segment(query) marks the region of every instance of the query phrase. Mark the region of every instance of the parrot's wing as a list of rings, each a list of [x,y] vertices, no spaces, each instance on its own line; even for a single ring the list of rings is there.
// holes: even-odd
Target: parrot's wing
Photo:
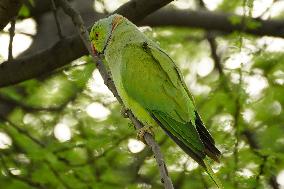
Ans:
[[[149,113],[170,137],[186,152],[199,163],[204,166],[203,159],[206,154],[216,160],[220,152],[218,150],[214,145],[214,140],[206,129],[203,124],[197,124],[198,122],[202,123],[199,116],[195,110],[192,100],[180,74],[174,63],[167,54],[157,47],[148,44],[144,42],[143,44],[130,44],[124,47],[122,55],[122,61],[121,74],[123,86],[129,97],[136,101],[146,109]]]
[[[171,58],[162,50],[160,48],[149,45],[149,50],[150,48],[153,55],[159,62],[164,70],[165,71],[169,71],[167,72],[172,73],[171,75],[171,79],[176,80],[174,81],[180,82],[194,106],[194,101],[183,79],[183,77],[180,71]],[[219,150],[215,147],[215,142],[211,135],[204,125],[197,111],[196,112],[194,107],[195,119],[195,123],[194,125],[197,130],[200,137],[205,147],[206,154],[213,159],[217,161],[218,161],[218,159],[221,154]],[[170,71],[174,69],[175,70],[174,72]]]
[[[173,62],[169,59],[167,55],[161,52],[154,52],[160,49],[150,47],[147,43],[140,43],[136,44],[129,44],[124,47],[122,51],[122,64],[120,68],[123,86],[128,94],[130,96],[144,107],[153,110],[160,110],[172,116],[176,120],[183,122],[187,122],[195,118],[194,107],[193,103],[186,92],[181,82],[180,76]]]

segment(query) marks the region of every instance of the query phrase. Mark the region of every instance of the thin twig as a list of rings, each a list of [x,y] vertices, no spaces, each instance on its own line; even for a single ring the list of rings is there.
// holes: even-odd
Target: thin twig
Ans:
[[[148,133],[147,132],[144,136],[144,138],[146,142],[151,148],[154,154],[154,156],[159,167],[160,174],[161,178],[161,181],[166,189],[172,189],[174,188],[171,180],[168,174],[167,168],[162,154],[159,146],[155,141],[153,137],[153,136]],[[141,122],[134,117],[133,113],[129,110],[127,110],[127,113],[130,119],[134,125],[136,129],[141,129],[143,126]]]
[[[43,111],[56,111],[58,112],[64,108],[61,108],[66,106],[64,105],[68,102],[59,105],[46,107],[35,106],[27,104],[23,101],[19,101],[4,95],[0,94],[0,99],[1,101],[6,103],[10,105],[17,106],[18,106],[25,110],[26,111],[30,112]]]
[[[247,140],[247,142],[249,145],[252,151],[258,156],[263,159],[263,163],[259,166],[260,171],[256,178],[256,181],[262,175],[264,170],[263,170],[267,157],[260,154],[259,151],[261,148],[258,142],[256,141],[254,133],[249,130],[250,129],[245,129],[244,131],[240,132],[238,127],[240,119],[241,106],[239,97],[238,95],[236,102],[236,109],[235,114],[234,116],[236,121],[234,125],[236,130],[235,132],[236,140],[235,144],[234,153],[235,169],[237,169],[238,159],[238,153],[239,139],[240,135],[244,136]],[[234,96],[233,91],[229,88],[228,81],[224,73],[224,69],[221,63],[221,60],[217,53],[217,46],[215,36],[212,36],[213,32],[209,31],[208,31],[206,35],[206,39],[208,40],[210,47],[212,59],[214,60],[215,66],[217,69],[219,73],[223,78],[221,82],[222,85],[228,93],[233,99]],[[268,179],[268,184],[274,189],[278,189],[280,188],[278,183],[277,183],[275,175],[271,175]],[[206,9],[207,9],[203,0],[199,0],[199,4],[201,8]],[[259,19],[267,12],[268,12],[271,7],[271,6],[260,15],[257,19]],[[273,0],[272,4],[276,2],[278,0]],[[241,91],[241,79],[239,85]],[[246,30],[242,29],[242,33]],[[235,183],[235,188],[238,184]]]
[[[215,65],[215,67],[218,71],[221,76],[224,76],[224,74],[220,58],[218,54],[217,53],[217,45],[214,33],[209,31],[208,31],[206,35],[207,41],[209,42],[211,53],[211,55]]]
[[[237,173],[239,164],[239,150],[240,134],[240,130],[241,112],[241,102],[242,78],[242,71],[240,68],[240,77],[239,81],[238,90],[239,95],[237,96],[236,103],[236,109],[234,115],[234,119],[235,121],[234,126],[235,130],[234,134],[236,141],[235,139],[235,144],[233,153],[234,159],[234,172]],[[234,180],[233,185],[234,183],[234,188],[238,188],[239,183],[237,182],[239,181]]]
[[[210,31],[210,30],[206,32],[205,37],[209,44],[211,55],[212,58],[214,63],[214,67],[218,72],[220,76],[220,80],[222,85],[223,85],[226,90],[229,90],[229,87],[227,82],[226,81],[226,76],[223,70],[223,66],[221,60],[221,58],[217,51],[218,49],[218,45],[216,41],[216,35],[214,31]],[[199,5],[201,9],[207,10],[207,8],[203,0],[199,0]]]
[[[72,188],[69,184],[69,182],[66,182],[62,177],[58,170],[56,170],[50,162],[46,160],[45,162],[48,167],[55,176],[60,183],[64,186],[64,188],[68,189],[72,189]]]
[[[224,75],[223,68],[221,64],[221,60],[218,54],[217,53],[217,45],[215,37],[215,34],[211,31],[207,31],[205,36],[209,44],[211,53],[211,56],[214,62],[215,67],[220,75],[221,76],[223,77]],[[207,8],[203,0],[198,0],[200,8],[204,9],[206,10]]]
[[[20,133],[26,136],[35,143],[41,147],[45,147],[45,145],[39,140],[33,136],[26,130],[18,126],[10,120],[5,117],[1,115],[0,116],[0,121],[6,122],[7,124],[15,129]]]
[[[183,171],[180,172],[178,177],[176,179],[174,183],[175,188],[182,188],[182,185],[183,187],[185,180],[186,182],[186,176],[187,166],[189,161],[188,157],[187,159],[183,164]],[[200,176],[204,179],[201,172],[200,170]]]
[[[8,55],[8,61],[14,60],[13,59],[13,39],[15,35],[15,29],[16,17],[12,19],[10,23],[11,25],[9,31],[10,40],[9,40]]]
[[[1,163],[3,168],[5,169],[3,170],[5,174],[6,174],[10,177],[14,179],[25,183],[31,187],[33,188],[42,189],[46,189],[46,188],[43,184],[36,182],[31,179],[30,178],[17,175],[12,174],[8,167],[6,163],[3,155],[1,153],[0,156],[0,163]]]
[[[259,172],[256,176],[255,178],[256,184],[254,188],[253,189],[261,188],[260,187],[261,183],[260,178],[261,180],[261,177],[264,173],[265,166],[268,158],[268,156],[263,156],[262,161],[262,162],[259,167]]]
[[[257,176],[256,175],[256,180],[257,182],[255,188],[259,188],[259,183],[258,181],[261,175],[262,176],[264,173],[264,169],[265,165],[267,162],[268,156],[260,153],[261,147],[256,138],[256,134],[252,131],[248,129],[245,129],[241,134],[247,139],[247,143],[248,143],[253,153],[260,157],[261,158],[263,162],[262,163],[259,167],[259,172]],[[271,174],[267,180],[268,184],[274,189],[280,189],[280,185],[277,183],[276,176],[273,174]]]
[[[51,2],[51,7],[55,20],[57,28],[58,35],[61,40],[63,37],[64,37],[62,33],[58,17],[56,5],[54,1],[55,0],[50,0]]]
[[[103,78],[105,83],[123,107],[124,107],[123,103],[121,99],[118,94],[114,84],[110,77],[109,77],[107,72],[99,57],[96,56],[93,52],[91,48],[91,44],[89,40],[89,35],[87,30],[84,25],[83,21],[80,15],[76,10],[71,7],[69,3],[65,0],[57,0],[64,11],[64,12],[72,18],[73,22],[79,33],[81,38],[89,52],[92,56]],[[144,134],[144,138],[146,142],[151,148],[153,152],[160,171],[161,181],[166,189],[172,189],[174,188],[171,180],[169,176],[168,177],[168,173],[164,159],[159,146],[155,141],[153,137],[153,136],[148,133]],[[137,130],[138,129],[139,129],[143,127],[143,126],[140,121],[138,121],[130,110],[126,110],[129,118],[132,122]]]
[[[33,37],[36,35],[27,33],[26,32],[18,31],[16,32],[15,30],[15,34],[21,34],[29,37]],[[9,34],[9,31],[1,31],[1,33],[6,34],[10,35]]]
[[[273,6],[278,0],[273,0],[270,5],[266,7],[266,8],[257,18],[257,19],[261,19],[264,15],[270,12],[271,12],[271,10]],[[270,18],[271,16],[272,15],[267,16]]]
[[[95,1],[95,3],[99,3],[98,2],[102,4],[103,13],[107,15],[108,13],[109,15],[109,12],[106,8],[106,4],[104,0],[98,1],[99,0]]]

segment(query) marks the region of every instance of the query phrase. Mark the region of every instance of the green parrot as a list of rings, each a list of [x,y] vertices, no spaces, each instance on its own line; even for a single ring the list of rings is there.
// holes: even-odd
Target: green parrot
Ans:
[[[142,122],[145,126],[160,126],[170,138],[188,154],[192,158],[204,168],[216,184],[220,185],[218,180],[214,175],[207,160],[207,156],[219,163],[220,151],[216,148],[214,140],[204,125],[194,105],[193,99],[184,81],[181,73],[173,61],[161,48],[138,29],[137,26],[121,15],[115,14],[95,22],[90,33],[90,39],[95,53],[104,55],[106,67],[109,70],[117,90],[126,108],[130,109],[138,120]]]

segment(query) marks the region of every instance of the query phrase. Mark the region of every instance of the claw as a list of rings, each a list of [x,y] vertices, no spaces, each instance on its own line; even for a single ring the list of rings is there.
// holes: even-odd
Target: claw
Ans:
[[[145,144],[147,144],[144,138],[145,133],[148,133],[152,135],[153,137],[154,135],[153,127],[151,126],[145,126],[141,128],[138,130],[137,137],[137,139],[141,141]]]
[[[122,107],[120,112],[121,114],[124,118],[128,118],[128,111],[129,109]]]

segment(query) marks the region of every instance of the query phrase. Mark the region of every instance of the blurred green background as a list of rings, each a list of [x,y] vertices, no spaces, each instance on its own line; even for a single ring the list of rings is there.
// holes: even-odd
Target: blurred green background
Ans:
[[[155,189],[163,188],[153,154],[149,148],[136,139],[136,132],[132,124],[120,115],[120,106],[105,85],[90,57],[83,56],[70,64],[45,76],[23,82],[14,86],[0,88],[0,189],[28,189],[32,188],[47,189],[88,189],[117,188],[134,189],[138,188]],[[235,32],[228,34],[181,27],[142,27],[143,31],[160,45],[175,61],[181,69],[187,84],[195,99],[197,108],[207,127],[215,138],[217,146],[222,152],[221,162],[212,164],[214,170],[226,189],[254,189],[284,188],[284,115],[282,110],[284,103],[284,40],[280,38],[251,36],[241,32]],[[156,128],[155,137],[161,147],[175,188],[184,189],[215,188],[214,184],[203,170],[166,136],[162,129]],[[233,13],[266,19],[283,19],[284,1],[265,1],[209,0],[204,2],[207,9]],[[94,12],[110,12],[126,1],[101,1],[94,1]],[[171,7],[197,10],[202,8],[197,0],[174,1]],[[29,18],[35,25],[28,6],[24,6],[19,13],[23,20],[17,21],[16,27]],[[13,47],[17,49],[17,41],[23,40],[18,29]],[[6,29],[1,33],[0,38],[3,43],[8,34]],[[8,47],[1,44],[1,49],[5,53]],[[2,62],[6,59],[6,54],[1,55]],[[218,60],[212,58],[214,50]],[[37,30],[30,32],[35,33],[40,31],[37,25]],[[34,37],[26,36],[32,41]],[[211,47],[215,43],[216,47]]]

